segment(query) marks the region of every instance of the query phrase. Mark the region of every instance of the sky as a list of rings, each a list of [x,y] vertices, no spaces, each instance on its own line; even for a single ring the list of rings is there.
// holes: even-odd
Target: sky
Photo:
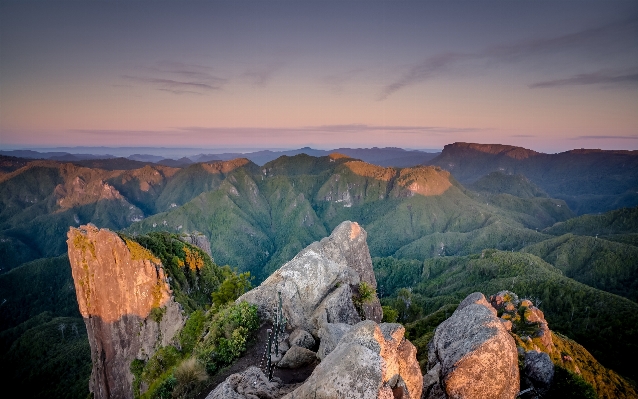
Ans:
[[[277,148],[399,147],[415,149],[438,148],[456,141],[511,144],[550,153],[577,148],[638,149],[638,2],[634,1],[255,1],[0,1],[0,149],[88,146],[126,147]]]

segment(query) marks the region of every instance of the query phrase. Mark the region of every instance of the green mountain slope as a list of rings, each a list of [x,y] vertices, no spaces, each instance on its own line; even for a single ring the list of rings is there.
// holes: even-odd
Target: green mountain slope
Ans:
[[[524,199],[510,196],[512,201],[546,201],[553,213],[540,211],[532,206],[497,206],[480,202],[475,195],[458,184],[447,172],[435,167],[382,168],[336,154],[329,157],[312,157],[305,155],[282,157],[263,166],[260,170],[244,167],[231,170],[216,189],[199,195],[182,206],[133,224],[127,230],[131,235],[161,230],[177,232],[198,231],[208,236],[214,258],[221,264],[234,265],[263,279],[307,245],[323,237],[343,220],[352,220],[361,223],[368,233],[368,244],[373,255],[420,258],[443,255],[469,254],[486,248],[515,249],[547,239],[547,235],[531,230],[528,221],[534,219],[533,226],[545,227],[572,216],[566,206],[556,212],[564,202],[545,198]]]
[[[256,174],[259,167],[245,159],[234,159],[236,160],[193,164],[186,168],[179,170],[168,183],[156,200],[155,207],[156,211],[166,211],[177,206],[181,206],[195,197],[202,193],[216,189],[226,177],[229,173],[238,168],[247,168]]]
[[[41,259],[24,264],[0,276],[0,320],[0,331],[13,327],[48,310],[58,316],[80,317],[69,262],[67,254],[59,257]]]
[[[612,242],[599,238],[584,236],[576,236],[569,233],[561,236],[528,246],[521,251],[534,254],[563,271],[566,276],[593,287],[626,297],[638,303],[638,248],[631,245]]]
[[[638,354],[638,304],[625,298],[593,288],[564,276],[561,271],[534,255],[524,253],[486,250],[480,254],[461,257],[444,257],[428,259],[421,265],[417,263],[399,268],[399,273],[411,273],[411,277],[404,281],[420,281],[415,285],[407,285],[411,291],[397,289],[402,285],[396,283],[392,259],[386,259],[384,263],[375,258],[375,273],[382,288],[387,284],[393,287],[394,296],[381,302],[385,305],[390,305],[404,312],[406,318],[401,322],[411,322],[434,312],[446,305],[456,304],[470,293],[478,291],[488,295],[507,289],[518,293],[520,297],[533,298],[543,311],[552,329],[564,334],[580,343],[597,359],[604,365],[633,380],[638,376],[633,360]]]
[[[583,215],[557,224],[545,230],[546,234],[559,235],[570,233],[580,235],[611,237],[618,235],[631,234],[638,234],[638,206],[631,208],[623,208],[596,215]]]
[[[54,317],[50,312],[46,312],[14,328],[0,333],[0,355],[3,360],[0,364],[0,381],[6,386],[19,387],[20,396],[32,398],[86,398],[89,394],[88,383],[91,372],[91,359],[89,343],[83,320],[78,317]]]
[[[571,209],[577,214],[603,212],[622,207],[630,207],[638,205],[638,176],[635,172],[638,168],[638,151],[573,150],[557,154],[544,154],[519,147],[491,144],[455,143],[446,146],[440,155],[428,164],[437,165],[451,172],[457,180],[464,184],[472,183],[493,172],[499,171],[505,174],[522,174],[552,197],[565,200]]]
[[[524,176],[520,174],[513,175],[509,175],[499,171],[492,172],[466,187],[475,191],[484,192],[495,194],[509,194],[517,197],[524,198],[549,197],[544,191]]]
[[[90,222],[103,227],[119,230],[155,211],[155,202],[169,179],[178,170],[162,166],[145,166],[141,169],[123,170],[104,170],[51,161],[31,161],[21,168],[0,177],[0,253],[6,253],[4,272],[26,261],[43,257],[59,256],[66,251],[66,233],[68,227]]]

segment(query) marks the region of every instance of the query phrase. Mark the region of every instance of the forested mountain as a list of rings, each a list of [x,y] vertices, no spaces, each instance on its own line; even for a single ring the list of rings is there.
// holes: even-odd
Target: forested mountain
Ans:
[[[393,258],[374,258],[375,272],[379,285],[388,296],[381,302],[398,310],[400,322],[407,323],[410,338],[426,346],[428,337],[418,340],[434,329],[438,323],[431,324],[432,314],[444,311],[443,319],[450,315],[456,306],[468,293],[477,292],[492,294],[504,289],[511,290],[526,298],[532,298],[543,310],[552,328],[574,339],[585,347],[603,364],[632,379],[637,377],[633,361],[638,354],[634,343],[638,333],[638,303],[577,282],[563,275],[561,271],[536,256],[530,254],[492,250],[485,250],[478,254],[460,257],[441,257],[420,261],[398,261]]]
[[[499,171],[505,174],[522,174],[552,197],[565,200],[571,209],[578,214],[603,212],[623,207],[632,207],[638,205],[638,161],[638,151],[573,150],[556,154],[545,154],[519,147],[495,144],[455,143],[445,146],[441,154],[428,163],[450,171],[455,178],[463,184],[473,183],[489,173]]]
[[[68,227],[90,222],[99,226],[119,230],[150,215],[181,205],[200,193],[216,188],[229,171],[248,162],[247,160],[192,165],[186,170],[157,165],[146,165],[137,169],[124,169],[114,170],[84,167],[73,164],[50,161],[31,161],[0,177],[0,253],[6,261],[3,272],[24,262],[42,257],[58,256],[66,251],[65,237]]]
[[[308,244],[324,236],[344,219],[361,223],[370,234],[369,245],[373,256],[391,256],[414,258],[474,253],[484,248],[519,249],[530,243],[545,240],[547,236],[530,229],[546,227],[573,216],[563,201],[546,198],[520,198],[505,194],[491,203],[483,203],[483,198],[466,190],[447,172],[437,167],[384,168],[336,154],[317,158],[301,154],[293,157],[282,157],[259,168],[247,165],[232,171],[217,189],[203,193],[181,207],[145,219],[130,226],[127,231],[134,234],[163,230],[178,232],[199,231],[209,237],[216,262],[236,265],[242,270],[250,271],[262,279]]]

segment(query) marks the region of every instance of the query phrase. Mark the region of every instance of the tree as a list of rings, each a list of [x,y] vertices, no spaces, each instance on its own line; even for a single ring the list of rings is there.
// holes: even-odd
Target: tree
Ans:
[[[212,293],[212,299],[215,306],[220,306],[235,300],[249,289],[252,288],[250,272],[238,274],[232,273],[227,274],[225,279],[220,286],[217,291]]]

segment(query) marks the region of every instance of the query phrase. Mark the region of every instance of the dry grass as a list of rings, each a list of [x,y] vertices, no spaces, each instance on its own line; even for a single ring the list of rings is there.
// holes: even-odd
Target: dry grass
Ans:
[[[205,381],[208,377],[204,367],[196,358],[192,357],[185,360],[176,368],[174,375],[177,380],[178,384],[185,385],[189,385],[191,384]]]

